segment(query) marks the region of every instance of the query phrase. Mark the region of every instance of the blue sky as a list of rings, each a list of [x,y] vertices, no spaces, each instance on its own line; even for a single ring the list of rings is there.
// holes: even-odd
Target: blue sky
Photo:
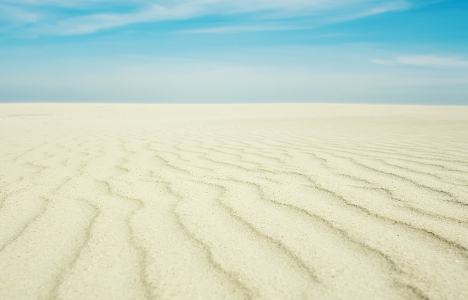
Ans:
[[[166,103],[323,102],[436,104],[468,104],[468,1],[462,0],[288,0],[136,0],[132,1],[114,0],[0,0],[0,102],[143,102]]]

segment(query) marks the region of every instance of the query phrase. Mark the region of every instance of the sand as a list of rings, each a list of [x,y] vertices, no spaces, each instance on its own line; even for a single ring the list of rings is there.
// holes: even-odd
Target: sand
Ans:
[[[0,104],[0,299],[388,299],[468,299],[468,107],[296,104],[201,105],[71,104]]]

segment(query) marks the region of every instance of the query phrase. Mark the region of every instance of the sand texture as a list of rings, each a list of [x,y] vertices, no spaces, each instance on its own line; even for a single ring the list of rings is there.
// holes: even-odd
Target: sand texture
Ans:
[[[436,107],[306,104],[226,105],[0,104],[0,299],[273,299],[468,299],[468,107]]]

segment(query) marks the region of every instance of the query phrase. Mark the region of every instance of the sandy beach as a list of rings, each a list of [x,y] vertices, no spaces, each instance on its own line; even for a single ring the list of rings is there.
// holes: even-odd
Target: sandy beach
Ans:
[[[0,299],[266,299],[468,299],[468,107],[311,104],[184,105],[106,104],[0,104]]]

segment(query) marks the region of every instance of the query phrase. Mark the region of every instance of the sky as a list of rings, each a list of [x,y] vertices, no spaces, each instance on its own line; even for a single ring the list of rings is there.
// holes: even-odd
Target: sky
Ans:
[[[272,102],[432,104],[441,105],[468,105],[468,0],[194,0],[0,0],[0,102],[120,102],[153,103],[256,103]]]

